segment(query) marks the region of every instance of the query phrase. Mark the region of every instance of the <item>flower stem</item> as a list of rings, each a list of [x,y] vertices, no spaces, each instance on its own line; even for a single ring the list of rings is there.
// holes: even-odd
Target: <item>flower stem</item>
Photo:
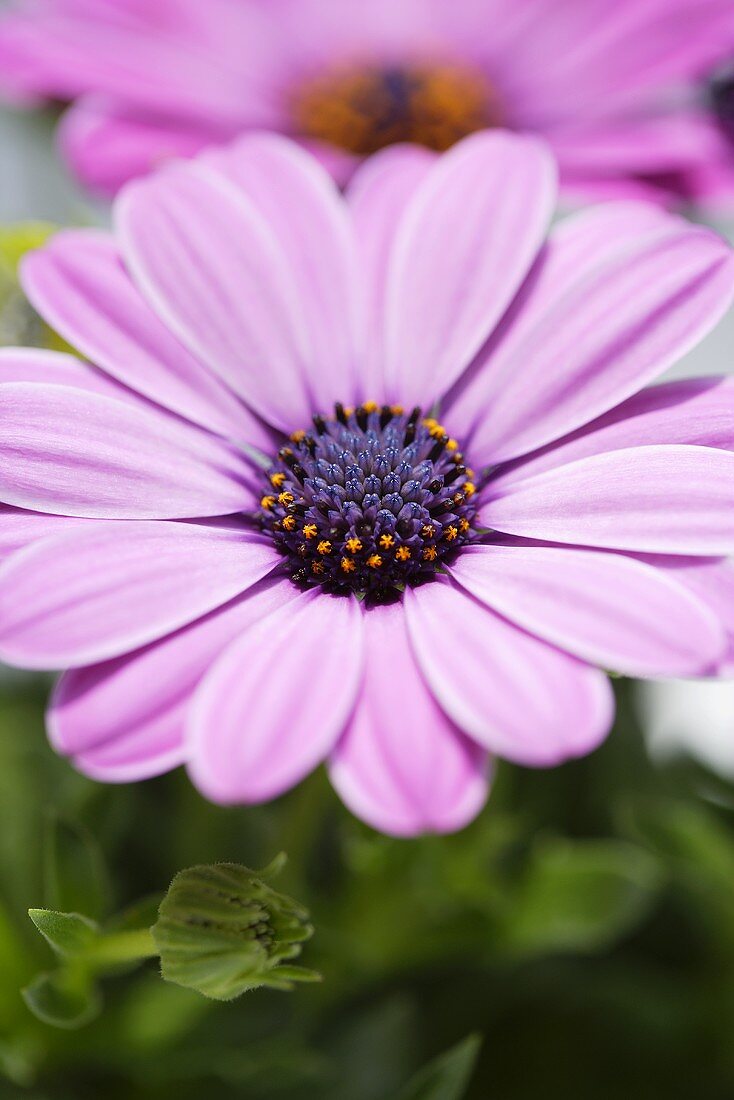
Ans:
[[[89,962],[95,965],[113,965],[136,961],[155,956],[159,954],[149,928],[143,928],[106,934],[90,948],[86,957]]]

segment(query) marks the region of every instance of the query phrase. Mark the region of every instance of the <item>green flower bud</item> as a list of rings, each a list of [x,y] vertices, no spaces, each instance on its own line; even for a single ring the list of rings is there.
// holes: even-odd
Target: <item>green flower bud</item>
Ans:
[[[300,954],[301,946],[313,933],[307,911],[297,902],[267,885],[259,874],[239,865],[223,863],[212,866],[199,866],[177,873],[160,906],[158,920],[151,930],[161,961],[161,973],[165,979],[218,1000],[230,1000],[249,990],[262,986],[289,990],[295,980],[319,980],[319,975],[299,967],[282,965]]]

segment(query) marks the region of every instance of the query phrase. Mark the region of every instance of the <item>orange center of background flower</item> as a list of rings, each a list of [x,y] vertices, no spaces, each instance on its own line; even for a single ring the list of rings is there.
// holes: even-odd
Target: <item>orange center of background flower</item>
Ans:
[[[358,156],[367,156],[389,145],[402,142],[419,144],[442,152],[473,132],[502,124],[502,114],[496,94],[481,73],[459,66],[426,64],[402,68],[382,68],[375,66],[336,69],[314,78],[299,88],[293,99],[292,109],[296,128],[302,136],[334,145]]]

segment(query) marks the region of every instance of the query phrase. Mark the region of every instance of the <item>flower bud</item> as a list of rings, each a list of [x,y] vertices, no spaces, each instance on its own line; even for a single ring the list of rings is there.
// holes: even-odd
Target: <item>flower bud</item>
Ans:
[[[151,931],[160,955],[162,977],[218,1000],[231,1000],[247,990],[263,986],[290,990],[295,980],[320,980],[314,972],[282,963],[300,954],[302,943],[313,935],[307,911],[297,902],[267,885],[259,874],[237,864],[224,863],[211,866],[199,866],[177,873],[160,906],[158,920]]]

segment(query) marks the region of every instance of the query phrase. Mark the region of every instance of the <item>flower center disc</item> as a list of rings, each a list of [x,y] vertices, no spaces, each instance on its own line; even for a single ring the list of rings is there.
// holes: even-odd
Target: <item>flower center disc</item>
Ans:
[[[333,419],[314,416],[312,430],[294,432],[289,445],[280,450],[276,464],[267,472],[267,490],[261,501],[260,522],[286,560],[293,581],[301,587],[319,585],[336,594],[356,593],[382,603],[393,598],[407,586],[426,581],[442,563],[475,535],[472,526],[475,515],[473,473],[465,465],[457,444],[434,419],[423,418],[418,407],[407,415],[399,406],[381,407],[369,401],[353,410],[336,405]]]
[[[374,66],[336,69],[312,79],[298,89],[292,104],[297,130],[304,136],[334,145],[356,155],[367,156],[389,145],[401,142],[415,143],[442,152],[473,132],[502,124],[502,113],[495,92],[481,73],[455,65],[418,65],[409,67],[382,68]]]
[[[712,111],[721,129],[729,140],[734,142],[734,61],[720,68],[712,77],[709,84],[709,99]]]

